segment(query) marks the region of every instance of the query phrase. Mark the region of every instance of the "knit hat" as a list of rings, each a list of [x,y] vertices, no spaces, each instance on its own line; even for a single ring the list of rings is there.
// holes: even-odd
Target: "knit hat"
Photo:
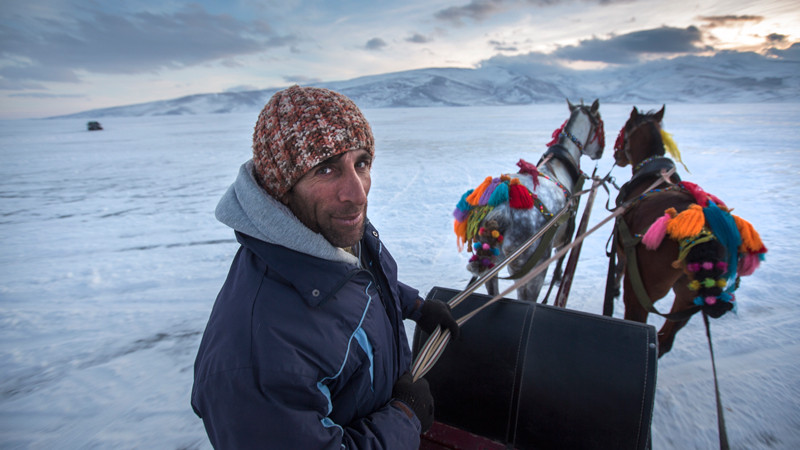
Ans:
[[[294,86],[275,93],[260,113],[253,135],[253,158],[257,181],[270,195],[279,200],[311,169],[328,158],[356,149],[364,149],[374,156],[374,140],[370,126],[356,105],[348,98],[341,94],[322,88]]]

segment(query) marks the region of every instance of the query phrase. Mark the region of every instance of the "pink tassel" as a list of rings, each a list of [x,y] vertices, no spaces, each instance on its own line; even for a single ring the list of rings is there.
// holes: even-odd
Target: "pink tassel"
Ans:
[[[659,247],[666,234],[667,225],[671,218],[670,214],[665,214],[665,215],[657,219],[649,228],[642,238],[642,242],[648,250],[654,250]]]
[[[739,274],[741,276],[748,276],[752,274],[760,265],[760,259],[757,254],[753,253],[746,253],[740,260],[739,267],[740,265]]]

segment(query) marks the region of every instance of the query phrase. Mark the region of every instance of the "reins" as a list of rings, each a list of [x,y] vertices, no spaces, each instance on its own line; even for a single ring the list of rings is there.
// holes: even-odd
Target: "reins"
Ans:
[[[557,220],[568,213],[572,205],[579,196],[589,193],[597,189],[601,183],[593,183],[593,188],[578,192],[570,197],[564,207],[555,214],[553,219],[537,233],[520,246],[516,251],[500,262],[447,302],[450,307],[454,308],[492,278],[503,268],[518,257],[552,227],[556,225]],[[506,289],[476,309],[456,320],[460,327],[485,308],[500,300],[532,279],[544,270],[554,261],[558,260],[574,247],[581,244],[585,238],[595,232],[610,220],[614,219],[625,211],[626,207],[619,207],[608,216],[582,235],[577,236],[573,242],[565,246],[549,258],[536,266]],[[415,380],[421,378],[435,365],[450,339],[451,335],[448,330],[437,327],[428,338],[412,364],[411,372]]]
[[[722,450],[729,450],[729,446],[720,391],[719,387],[708,316],[701,305],[695,305],[685,310],[672,313],[662,313],[657,310],[650,299],[642,282],[634,247],[640,243],[642,237],[635,237],[630,231],[621,215],[616,222],[614,231],[612,235],[612,246],[609,255],[609,262],[603,311],[603,315],[609,316],[613,315],[613,298],[615,297],[612,286],[616,277],[616,267],[615,260],[618,235],[626,255],[626,265],[634,292],[642,307],[649,312],[660,316],[667,320],[675,321],[687,319],[698,312],[702,312],[710,353],[715,390],[720,448]],[[628,200],[626,208],[634,205],[648,194],[655,191],[656,186],[664,182],[671,184],[670,178],[676,170],[674,166],[668,171],[661,170],[660,177],[641,195]]]

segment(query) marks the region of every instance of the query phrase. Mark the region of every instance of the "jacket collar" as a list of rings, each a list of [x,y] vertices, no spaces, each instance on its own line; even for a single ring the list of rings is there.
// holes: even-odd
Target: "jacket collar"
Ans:
[[[309,306],[317,307],[333,296],[362,270],[357,262],[346,262],[330,260],[310,255],[279,245],[261,240],[237,231],[236,236],[241,245],[249,249],[265,262],[268,270],[282,279],[296,290]],[[380,244],[377,231],[368,221],[361,244],[371,249],[380,249]]]

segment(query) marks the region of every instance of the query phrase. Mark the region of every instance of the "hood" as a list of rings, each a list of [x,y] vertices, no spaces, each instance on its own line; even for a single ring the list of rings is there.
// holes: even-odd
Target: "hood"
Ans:
[[[358,264],[358,259],[350,253],[332,245],[320,234],[312,231],[296,218],[289,208],[271,196],[256,183],[253,161],[249,160],[241,166],[237,178],[221,198],[215,210],[215,216],[219,221],[235,230],[271,244],[280,245],[289,249],[323,259],[354,264]]]

